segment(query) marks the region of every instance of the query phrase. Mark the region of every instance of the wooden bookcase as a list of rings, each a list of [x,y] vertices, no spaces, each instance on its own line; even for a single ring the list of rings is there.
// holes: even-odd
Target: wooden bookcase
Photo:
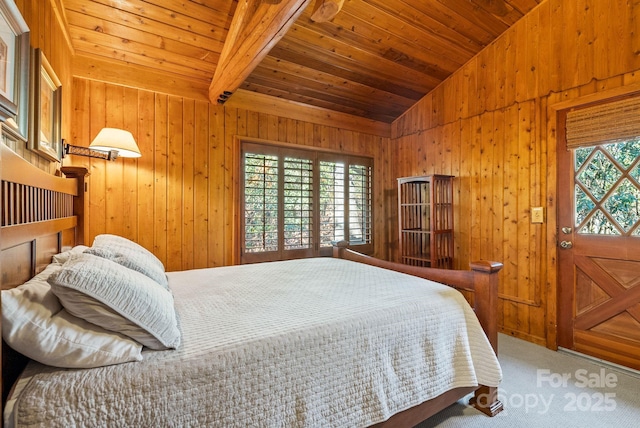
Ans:
[[[452,269],[453,262],[453,176],[440,175],[398,178],[398,209],[399,231],[399,250],[400,262],[408,265]]]

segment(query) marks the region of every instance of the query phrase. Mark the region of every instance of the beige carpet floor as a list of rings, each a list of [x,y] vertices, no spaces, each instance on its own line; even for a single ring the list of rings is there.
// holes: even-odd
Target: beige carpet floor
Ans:
[[[554,351],[510,336],[499,335],[499,357],[504,373],[499,395],[506,409],[493,418],[489,418],[466,404],[468,397],[420,424],[418,428],[452,428],[456,427],[501,428],[536,427],[581,428],[617,428],[640,427],[640,373],[622,370],[580,356]]]

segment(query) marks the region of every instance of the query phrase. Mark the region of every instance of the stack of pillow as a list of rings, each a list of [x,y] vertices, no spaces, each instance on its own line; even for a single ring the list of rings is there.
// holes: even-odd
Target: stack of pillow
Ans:
[[[13,289],[2,291],[2,322],[3,338],[11,347],[32,359],[51,366],[71,368],[88,368],[142,360],[142,346],[157,350],[178,348],[181,337],[172,295],[169,289],[164,267],[160,260],[143,247],[125,238],[105,234],[96,237],[91,247],[79,246],[55,256],[52,263],[42,272],[26,283]]]

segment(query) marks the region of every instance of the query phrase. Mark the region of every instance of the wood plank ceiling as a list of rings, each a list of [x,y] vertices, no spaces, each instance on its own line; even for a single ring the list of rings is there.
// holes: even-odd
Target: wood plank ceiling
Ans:
[[[314,22],[311,18],[314,0],[292,24],[284,35],[240,85],[243,89],[383,122],[390,123],[543,0],[346,0],[338,14],[330,22]],[[161,73],[182,82],[187,81],[206,92],[210,86],[238,4],[235,0],[62,0],[76,60],[97,67],[106,67],[110,64],[124,64],[143,80],[146,73]],[[264,3],[277,4],[285,0],[259,0]]]

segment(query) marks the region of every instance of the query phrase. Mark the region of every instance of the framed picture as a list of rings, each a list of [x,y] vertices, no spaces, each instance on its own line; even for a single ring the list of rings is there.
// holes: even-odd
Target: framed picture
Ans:
[[[0,120],[3,124],[3,130],[10,132],[12,136],[26,141],[28,136],[29,122],[29,75],[30,71],[29,64],[30,58],[29,29],[13,0],[3,0],[0,4]]]
[[[32,97],[31,128],[30,149],[53,161],[60,161],[62,154],[61,125],[62,89],[61,83],[53,69],[40,49],[35,49],[32,61],[32,80],[31,89]]]

